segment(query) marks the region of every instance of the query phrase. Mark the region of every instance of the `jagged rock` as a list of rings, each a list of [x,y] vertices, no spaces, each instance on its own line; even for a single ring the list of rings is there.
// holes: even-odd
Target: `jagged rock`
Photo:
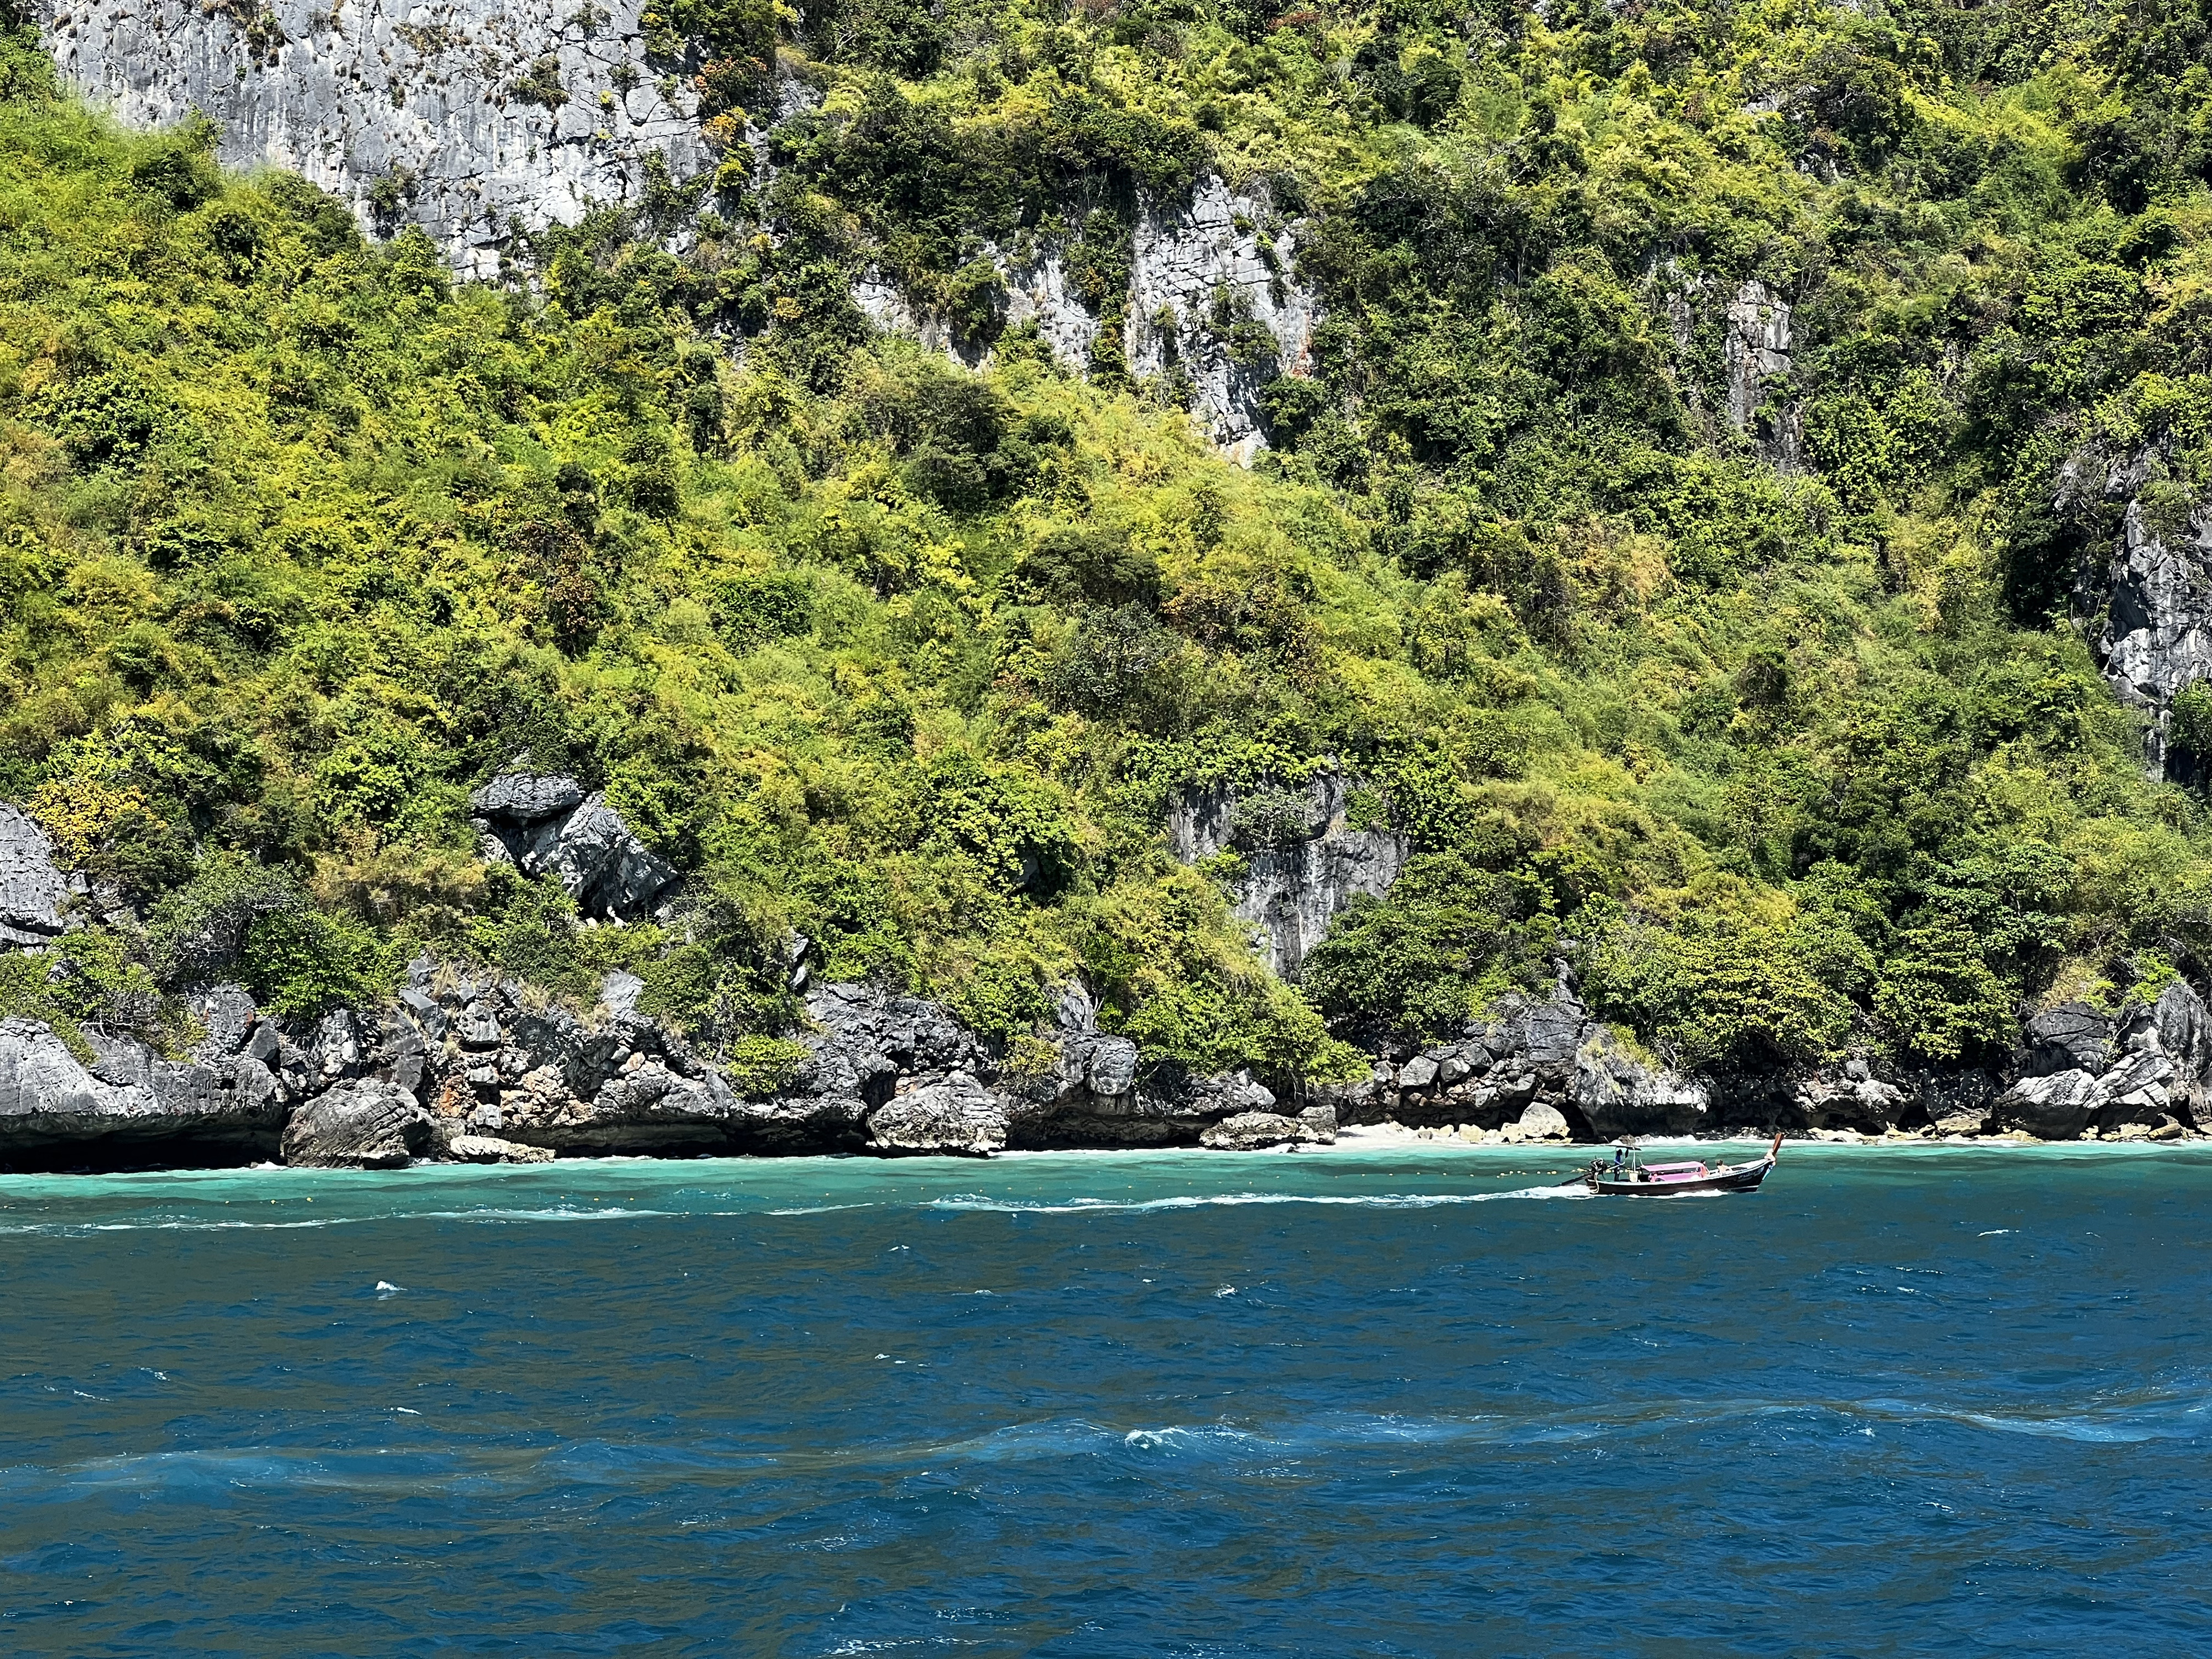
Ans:
[[[2161,1049],[2174,1061],[2175,1073],[2167,1087],[2175,1103],[2195,1121],[2203,1122],[2207,1103],[2207,1074],[2212,1071],[2212,1014],[2189,984],[2178,980],[2162,992],[2151,1013]]]
[[[88,1066],[45,1023],[12,1018],[0,1021],[0,1164],[19,1167],[69,1167],[78,1163],[230,1164],[268,1156],[276,1146],[286,1095],[283,1085],[258,1062],[244,1057],[221,1066],[170,1062],[134,1039],[87,1036],[94,1056]]]
[[[2088,1125],[2100,1103],[2094,1079],[2086,1071],[2071,1069],[2045,1076],[2022,1079],[1998,1097],[1992,1115],[2002,1127],[2021,1129],[2042,1139],[2075,1139]]]
[[[1140,201],[1133,240],[1124,351],[1133,374],[1152,377],[1174,368],[1188,377],[1193,416],[1215,442],[1239,464],[1247,465],[1267,445],[1261,418],[1260,394],[1277,375],[1310,374],[1314,332],[1322,318],[1318,297],[1297,280],[1293,264],[1306,232],[1301,222],[1280,220],[1265,197],[1231,188],[1218,175],[1207,175],[1181,201]],[[988,243],[979,252],[995,266],[1006,289],[1003,321],[1016,325],[1032,321],[1060,361],[1076,369],[1089,364],[1103,324],[1069,274],[1064,244],[1049,241],[1023,256]],[[880,272],[869,272],[854,289],[861,313],[880,328],[910,334],[973,365],[986,355],[915,308]],[[1255,323],[1273,341],[1275,362],[1261,365],[1232,353],[1227,329]]]
[[[2046,1074],[2077,1069],[2094,1073],[2103,1069],[2114,1047],[2113,1021],[2083,1003],[2069,1002],[2031,1016],[2023,1027],[2023,1051],[2020,1065],[2024,1073]]]
[[[1729,378],[1727,412],[1731,423],[1739,432],[1748,430],[1757,412],[1768,398],[1770,382],[1790,376],[1792,366],[1792,317],[1790,307],[1754,278],[1743,281],[1728,308],[1725,351]]]
[[[610,1013],[619,1017],[635,1014],[639,1002],[646,988],[645,981],[637,975],[617,969],[604,975],[601,982],[599,1002]]]
[[[520,772],[501,775],[471,793],[468,803],[472,814],[520,824],[532,824],[568,814],[583,803],[587,793],[574,777]]]
[[[605,804],[604,794],[593,793],[562,822],[548,861],[584,915],[633,921],[647,916],[656,898],[675,880],[675,870],[640,842],[617,811]]]
[[[451,1137],[447,1143],[447,1154],[456,1161],[477,1164],[540,1164],[553,1162],[556,1155],[549,1149],[483,1135],[465,1134]]]
[[[1652,1067],[1624,1052],[1617,1042],[1601,1028],[1596,1028],[1577,1054],[1569,1100],[1589,1129],[1587,1138],[1607,1141],[1626,1134],[1693,1133],[1708,1126],[1713,1104],[1710,1085]]]
[[[337,1084],[298,1109],[284,1128],[281,1152],[287,1165],[324,1168],[389,1169],[404,1167],[416,1158],[434,1156],[444,1140],[436,1121],[404,1089],[375,1079],[357,1079]]]
[[[1425,1054],[1418,1054],[1398,1068],[1397,1081],[1401,1090],[1419,1091],[1428,1088],[1439,1077],[1439,1066],[1435,1060]]]
[[[433,11],[407,0],[362,0],[325,7],[318,0],[276,0],[272,6],[194,4],[189,0],[32,0],[27,10],[66,81],[131,126],[172,127],[197,108],[216,124],[219,159],[235,168],[273,166],[297,172],[349,203],[363,226],[388,234],[404,222],[421,225],[458,271],[496,279],[516,221],[526,230],[578,222],[591,205],[640,200],[659,160],[672,179],[689,179],[714,164],[689,81],[649,70],[642,0],[614,0],[580,10],[563,0],[447,0]]]
[[[1323,1103],[1307,1106],[1299,1112],[1298,1119],[1314,1136],[1325,1144],[1333,1144],[1336,1138],[1340,1126],[1338,1113],[1333,1105]]]
[[[1092,1039],[1085,1073],[1091,1094],[1101,1100],[1119,1100],[1128,1097],[1135,1088],[1140,1052],[1134,1042],[1124,1038],[1105,1037]]]
[[[899,1096],[869,1114],[870,1149],[882,1153],[986,1156],[1006,1146],[1009,1116],[1006,1103],[966,1072],[955,1072],[942,1082],[926,1085]]]
[[[624,921],[641,920],[675,878],[674,870],[636,839],[617,811],[606,805],[603,791],[586,794],[576,780],[564,776],[518,773],[500,776],[471,794],[471,804],[487,859],[512,862],[527,876],[555,875],[586,917]]]
[[[2197,505],[2179,535],[2165,536],[2152,529],[2137,494],[2148,480],[2149,458],[2137,455],[2114,463],[2106,471],[2102,493],[2112,499],[2127,498],[2121,522],[2120,543],[2105,571],[2094,571],[2075,600],[2092,623],[2101,609],[2102,623],[2092,638],[2105,678],[2122,702],[2148,714],[2146,762],[2154,777],[2169,774],[2168,717],[2174,698],[2190,684],[2212,677],[2212,501]],[[2061,501],[2085,488],[2079,461],[2062,473]]]
[[[1340,775],[1323,774],[1296,791],[1274,791],[1269,799],[1295,809],[1287,814],[1271,813],[1256,834],[1247,825],[1257,792],[1243,793],[1226,786],[1186,793],[1170,805],[1166,829],[1170,849],[1188,864],[1235,845],[1245,853],[1245,872],[1231,891],[1231,912],[1261,930],[1261,945],[1272,969],[1280,977],[1295,980],[1305,957],[1325,934],[1330,922],[1356,896],[1381,896],[1393,885],[1408,855],[1403,838],[1387,830],[1352,830],[1345,820],[1347,786]]]
[[[2167,1085],[2173,1075],[2173,1066],[2169,1057],[2156,1048],[2125,1054],[2120,1063],[2097,1079],[2095,1120],[2100,1127],[2109,1131],[2127,1125],[2154,1126],[2166,1119],[2172,1102]]]
[[[68,882],[54,863],[52,842],[42,826],[15,805],[0,803],[0,945],[37,945],[49,942],[66,930],[62,910],[68,896]]]
[[[1314,1127],[1296,1118],[1267,1111],[1249,1111],[1228,1116],[1205,1130],[1200,1137],[1201,1146],[1212,1150],[1253,1151],[1279,1146],[1321,1142],[1325,1138]]]
[[[260,1016],[250,994],[240,985],[223,983],[191,992],[185,1000],[190,1013],[204,1029],[206,1035],[193,1048],[193,1058],[203,1064],[216,1065],[244,1053]]]

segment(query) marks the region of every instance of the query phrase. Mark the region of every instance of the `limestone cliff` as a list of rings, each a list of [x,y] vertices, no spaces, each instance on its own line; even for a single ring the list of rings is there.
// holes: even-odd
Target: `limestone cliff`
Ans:
[[[641,0],[30,0],[29,12],[65,79],[131,126],[176,124],[198,110],[220,127],[219,157],[230,167],[273,166],[295,171],[350,204],[365,227],[387,235],[406,222],[422,226],[463,274],[495,276],[513,230],[576,222],[591,204],[636,201],[656,161],[681,179],[712,164],[688,87],[646,64]]]
[[[1380,896],[1388,891],[1404,866],[1408,852],[1403,838],[1388,828],[1353,829],[1346,820],[1348,785],[1342,776],[1330,772],[1294,789],[1215,787],[1188,793],[1172,803],[1166,828],[1170,849],[1186,864],[1233,848],[1243,857],[1243,871],[1232,885],[1233,914],[1256,928],[1261,951],[1277,975],[1295,980],[1307,954],[1322,939],[1333,918],[1356,896]]]
[[[2145,762],[2153,776],[2169,776],[2170,720],[2174,698],[2191,684],[2212,677],[2212,501],[2201,501],[2185,513],[2155,514],[2146,499],[2156,458],[2140,456],[2101,466],[2092,458],[2070,463],[2060,480],[2060,505],[2100,489],[2105,501],[2119,508],[2116,542],[2091,550],[2075,598],[2106,678],[2122,702],[2146,716]]]
[[[1242,464],[1266,447],[1259,397],[1276,375],[1309,373],[1320,307],[1317,297],[1296,280],[1292,267],[1305,227],[1278,216],[1263,196],[1233,190],[1216,175],[1200,180],[1188,201],[1143,205],[1133,232],[1124,347],[1129,368],[1138,376],[1185,376],[1191,414],[1218,446]],[[1079,369],[1090,362],[1105,323],[1075,292],[1056,245],[1045,244],[1025,252],[985,247],[1006,286],[1006,321],[1009,326],[1032,321],[1062,363]],[[896,288],[872,273],[854,290],[864,312],[880,327],[910,333],[974,366],[988,354],[963,349],[940,323],[915,311]]]

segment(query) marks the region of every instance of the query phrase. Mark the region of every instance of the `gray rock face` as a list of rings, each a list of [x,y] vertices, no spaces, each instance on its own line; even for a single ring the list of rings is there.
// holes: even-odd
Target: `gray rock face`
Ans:
[[[456,1161],[477,1164],[539,1164],[553,1162],[556,1155],[551,1150],[487,1136],[458,1135],[448,1139],[447,1155]]]
[[[2173,699],[2189,684],[2212,677],[2212,502],[2201,505],[2190,515],[2184,532],[2163,537],[2149,529],[2139,500],[2129,500],[2122,522],[2121,540],[2109,572],[2110,596],[2094,646],[2106,679],[2122,702],[2148,716],[2146,761],[2154,776],[2166,775],[2169,717]],[[2117,468],[2110,489],[2133,490],[2133,474]]]
[[[88,1066],[43,1022],[0,1019],[0,1167],[66,1167],[76,1162],[237,1163],[269,1156],[276,1151],[288,1100],[285,1079],[262,1060],[246,1054],[205,1063],[171,1063],[135,1040],[92,1037],[94,1057]],[[268,1057],[283,1065],[283,1055],[272,1046]]]
[[[1318,1144],[1329,1138],[1302,1119],[1265,1111],[1249,1111],[1226,1117],[1202,1132],[1200,1143],[1208,1149],[1227,1151],[1258,1151],[1285,1145]]]
[[[658,896],[675,880],[675,871],[639,842],[617,811],[606,805],[603,792],[586,794],[576,781],[564,776],[518,774],[501,776],[471,794],[470,805],[487,860],[512,862],[527,876],[555,875],[586,917],[630,921],[647,917]]]
[[[404,1167],[416,1158],[432,1156],[441,1142],[438,1125],[411,1093],[392,1084],[374,1079],[355,1079],[334,1085],[299,1108],[285,1127],[282,1147],[283,1160],[289,1165],[323,1168],[386,1169]]]
[[[2072,1139],[2079,1135],[2094,1117],[2096,1107],[2095,1079],[2085,1071],[2071,1069],[2051,1074],[2021,1079],[1999,1097],[1995,1113],[1999,1121],[2046,1139]]]
[[[1258,943],[1271,969],[1280,977],[1295,980],[1306,957],[1325,935],[1329,923],[1356,896],[1381,896],[1392,886],[1408,857],[1404,839],[1389,830],[1353,830],[1346,823],[1346,781],[1337,774],[1324,774],[1296,791],[1242,793],[1229,786],[1186,793],[1170,805],[1166,829],[1170,849],[1188,864],[1234,846],[1246,856],[1246,872],[1231,891],[1231,912],[1259,930]],[[1271,809],[1255,823],[1255,797]]]
[[[1006,1146],[1008,1124],[1007,1104],[966,1072],[954,1072],[943,1082],[927,1085],[896,1097],[868,1115],[872,1151],[900,1155],[986,1156]]]
[[[1126,355],[1132,373],[1146,377],[1179,372],[1188,378],[1193,416],[1230,458],[1246,465],[1266,444],[1260,417],[1260,393],[1276,374],[1310,374],[1314,333],[1322,318],[1318,297],[1296,281],[1292,265],[1306,228],[1281,219],[1263,197],[1232,190],[1217,175],[1200,180],[1188,202],[1143,204],[1133,234]],[[1066,270],[1062,246],[1049,244],[1024,254],[988,245],[984,250],[1006,285],[1006,320],[1014,325],[1033,319],[1060,362],[1079,369],[1090,362],[1102,324],[1078,295]],[[880,328],[917,335],[935,349],[954,350],[956,344],[940,325],[916,313],[896,288],[872,275],[854,290],[860,307]]]
[[[68,894],[68,883],[54,863],[52,842],[41,825],[15,805],[0,803],[0,945],[36,945],[49,942],[66,930],[61,910]]]
[[[1701,1080],[1681,1078],[1627,1055],[1601,1027],[1591,1031],[1587,1049],[1577,1051],[1570,1099],[1593,1139],[1607,1141],[1626,1134],[1694,1133],[1712,1126],[1714,1116],[1711,1085]]]
[[[1758,410],[1768,397],[1771,381],[1788,379],[1792,368],[1792,308],[1754,278],[1743,282],[1728,308],[1724,349],[1729,375],[1728,416],[1737,431],[1747,431]]]
[[[2111,1019],[2082,1003],[2070,1002],[2032,1016],[2024,1024],[2021,1070],[2031,1073],[2050,1074],[2074,1068],[2093,1073],[2101,1070],[2114,1047],[2115,1029]]]
[[[421,225],[459,272],[495,277],[514,220],[531,229],[578,222],[590,204],[637,201],[655,156],[679,179],[714,165],[688,88],[646,67],[640,0],[577,7],[563,0],[362,0],[326,8],[315,0],[226,7],[179,0],[32,0],[27,9],[66,81],[135,127],[171,125],[198,109],[219,125],[221,160],[238,168],[269,164],[296,172],[350,204],[364,227],[387,234],[404,222]]]

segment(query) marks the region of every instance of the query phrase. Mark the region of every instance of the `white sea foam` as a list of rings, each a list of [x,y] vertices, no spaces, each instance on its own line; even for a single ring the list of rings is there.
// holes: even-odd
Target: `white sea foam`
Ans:
[[[1080,1198],[1060,1201],[995,1198],[978,1194],[953,1194],[930,1200],[926,1207],[939,1210],[1031,1214],[1066,1214],[1167,1212],[1217,1206],[1285,1205],[1334,1206],[1391,1209],[1413,1209],[1513,1200],[1584,1199],[1591,1195],[1578,1183],[1572,1186],[1544,1186],[1483,1194],[1334,1194],[1242,1193],[1176,1196],[1139,1200]]]

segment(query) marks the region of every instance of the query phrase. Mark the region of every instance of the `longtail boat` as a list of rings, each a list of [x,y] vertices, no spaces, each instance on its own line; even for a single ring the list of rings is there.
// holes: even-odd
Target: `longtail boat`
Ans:
[[[1715,1168],[1697,1161],[1644,1163],[1639,1146],[1632,1138],[1617,1143],[1613,1158],[1594,1160],[1582,1174],[1589,1192],[1599,1196],[1658,1197],[1755,1191],[1778,1163],[1781,1136],[1778,1132],[1768,1153],[1754,1162],[1740,1165],[1721,1164]]]

